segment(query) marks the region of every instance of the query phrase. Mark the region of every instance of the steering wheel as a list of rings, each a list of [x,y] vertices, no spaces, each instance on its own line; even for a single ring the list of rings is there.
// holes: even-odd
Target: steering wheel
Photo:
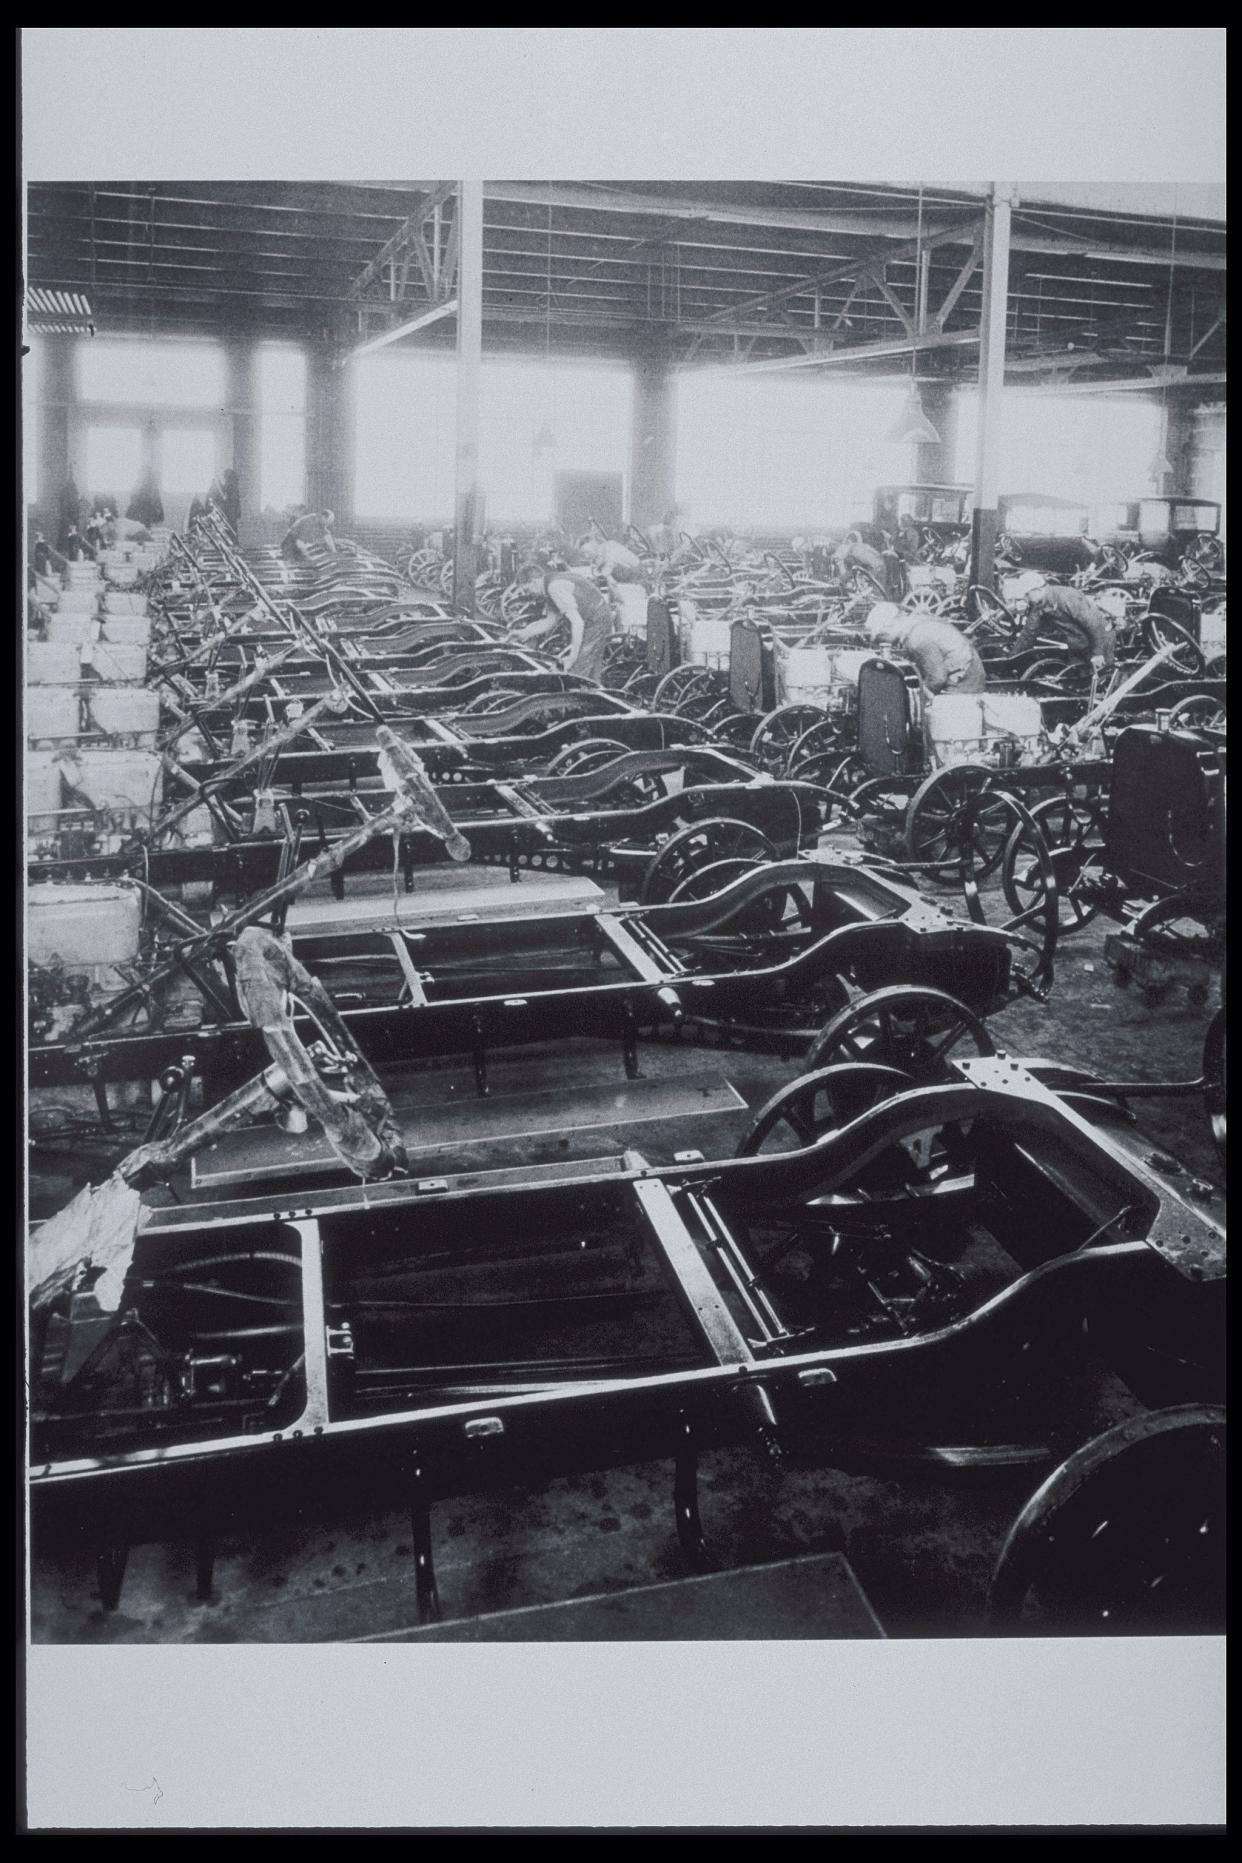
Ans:
[[[133,1186],[167,1178],[187,1158],[246,1117],[295,1099],[321,1128],[334,1154],[363,1180],[383,1179],[408,1168],[403,1138],[388,1097],[367,1060],[355,1049],[342,1019],[326,990],[269,930],[253,924],[241,932],[233,948],[236,993],[248,1023],[262,1034],[272,1063],[266,1070],[164,1142],[141,1146],[121,1163],[120,1174]],[[320,1032],[309,1051],[294,1026],[292,1005],[296,1002]]]

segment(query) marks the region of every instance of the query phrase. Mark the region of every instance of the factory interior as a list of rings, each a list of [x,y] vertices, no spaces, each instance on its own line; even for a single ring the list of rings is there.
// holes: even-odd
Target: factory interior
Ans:
[[[254,181],[29,182],[23,344],[26,1219],[30,1639],[51,1644],[954,1638],[1218,1632],[1224,1594],[1226,309],[1223,189],[831,181]]]

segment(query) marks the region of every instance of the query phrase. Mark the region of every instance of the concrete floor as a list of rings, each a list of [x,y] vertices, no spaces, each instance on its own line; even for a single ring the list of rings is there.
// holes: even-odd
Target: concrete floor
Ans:
[[[880,1477],[797,1467],[778,1470],[757,1454],[739,1448],[704,1457],[699,1484],[704,1525],[719,1563],[729,1566],[788,1558],[802,1552],[844,1551],[889,1636],[968,1635],[979,1630],[987,1578],[1013,1516],[1042,1477],[1038,1470],[949,1475],[906,1467]],[[87,1550],[37,1559],[31,1578],[32,1635],[37,1642],[129,1643],[340,1640],[400,1631],[416,1622],[410,1523],[400,1510],[367,1518],[334,1511],[328,1498],[320,1519],[255,1539],[223,1538],[211,1603],[196,1603],[189,1549],[157,1544],[133,1549],[119,1610],[102,1612]],[[673,1523],[671,1466],[645,1464],[555,1483],[537,1492],[511,1491],[439,1503],[433,1513],[437,1574],[445,1616],[456,1617],[634,1587],[684,1572]],[[1109,925],[1101,920],[1061,946],[1055,991],[1047,1004],[1018,1003],[991,1021],[994,1037],[1012,1056],[1037,1055],[1090,1068],[1105,1078],[1192,1078],[1199,1073],[1203,1034],[1217,999],[1195,1008],[1181,991],[1155,1007],[1113,984],[1102,952]],[[1199,1100],[1137,1102],[1140,1129],[1196,1173],[1219,1181],[1219,1167]],[[1118,1378],[1098,1370],[1069,1385],[1058,1397],[1062,1438],[1071,1445],[1141,1407]],[[749,1100],[770,1079],[788,1078],[788,1064],[659,1042],[644,1052],[649,1078],[708,1068],[736,1082]],[[739,1123],[737,1114],[692,1120],[680,1136],[657,1121],[636,1129],[629,1141],[653,1159],[690,1144],[707,1152]],[[593,1062],[602,1080],[620,1073],[619,1056],[605,1050]]]

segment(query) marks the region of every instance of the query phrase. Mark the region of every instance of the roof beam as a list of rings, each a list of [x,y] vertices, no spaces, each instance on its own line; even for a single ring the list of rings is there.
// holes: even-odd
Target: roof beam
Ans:
[[[980,332],[976,329],[963,332],[918,334],[873,342],[837,345],[825,344],[812,348],[809,352],[739,364],[721,363],[709,365],[710,372],[725,374],[776,372],[804,366],[822,367],[901,356],[926,350],[967,347],[979,344]]]

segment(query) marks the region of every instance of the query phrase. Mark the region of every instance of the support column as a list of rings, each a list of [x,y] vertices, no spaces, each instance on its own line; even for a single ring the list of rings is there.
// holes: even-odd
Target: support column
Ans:
[[[985,209],[983,260],[983,295],[979,369],[979,422],[974,513],[973,517],[970,580],[990,590],[995,584],[995,546],[999,525],[999,452],[1001,433],[1001,397],[1004,385],[1009,258],[1013,191],[1011,184],[995,182],[990,187]]]
[[[252,341],[234,338],[227,345],[228,403],[231,419],[231,464],[238,477],[240,499],[239,544],[246,548],[259,540],[258,522],[260,509],[259,422],[256,349]]]
[[[954,384],[946,380],[919,384],[925,414],[940,436],[939,442],[917,442],[915,449],[914,478],[919,483],[948,484],[954,482],[958,435],[959,406]]]
[[[355,377],[343,351],[334,345],[318,344],[308,354],[307,436],[307,502],[313,510],[332,509],[341,533],[347,533],[354,519]]]
[[[483,186],[482,180],[463,180],[458,184],[457,207],[458,230],[456,387],[455,528],[454,601],[459,611],[472,615],[484,525],[483,501],[479,478],[479,401],[482,342]]]
[[[1154,489],[1159,496],[1192,496],[1194,488],[1194,406],[1189,396],[1166,399],[1158,444],[1173,468]]]
[[[70,439],[72,410],[75,399],[74,364],[75,342],[70,337],[44,337],[41,377],[33,386],[38,403],[38,504],[46,523],[56,526],[61,495],[71,475],[72,468]],[[36,502],[29,487],[26,493],[26,503]],[[23,367],[30,367],[34,356],[26,358]]]
[[[628,520],[643,529],[658,523],[675,502],[675,450],[676,444],[675,379],[666,342],[658,338],[642,347],[636,362],[630,457]]]

